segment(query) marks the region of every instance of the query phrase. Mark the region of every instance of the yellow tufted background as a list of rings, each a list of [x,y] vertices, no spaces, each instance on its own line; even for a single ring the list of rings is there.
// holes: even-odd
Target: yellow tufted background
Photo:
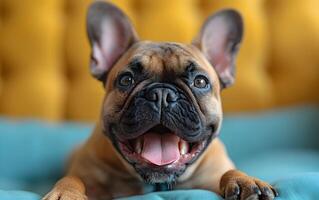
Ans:
[[[112,2],[122,8],[130,17],[142,39],[165,41],[190,42],[197,32],[204,19],[211,13],[221,8],[230,7],[236,8],[242,13],[245,23],[245,35],[237,64],[237,81],[234,87],[223,92],[223,99],[225,112],[232,112],[268,109],[274,107],[304,103],[319,103],[319,0],[313,0],[164,0],[159,1],[147,0],[113,0]],[[0,115],[9,116],[40,118],[48,120],[93,120],[98,117],[100,105],[103,97],[103,89],[101,84],[90,77],[88,68],[89,48],[85,30],[85,17],[87,6],[92,0],[0,0],[0,36],[1,40],[0,53]]]

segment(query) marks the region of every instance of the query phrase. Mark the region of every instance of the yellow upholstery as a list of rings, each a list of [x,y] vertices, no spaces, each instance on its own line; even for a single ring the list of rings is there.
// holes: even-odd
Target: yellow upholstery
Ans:
[[[214,11],[223,8],[236,8],[242,13],[245,23],[245,34],[241,50],[238,57],[237,68],[237,81],[235,86],[223,92],[223,102],[225,111],[229,112],[264,109],[278,106],[312,102],[319,102],[319,21],[319,0],[254,0],[163,0],[159,1],[145,0],[112,0],[113,3],[120,7],[129,15],[139,34],[142,39],[161,41],[167,41],[190,42],[197,33],[204,19]],[[98,117],[103,95],[103,85],[90,77],[88,64],[90,52],[85,30],[85,15],[87,7],[91,0],[48,0],[44,2],[39,0],[0,0],[1,45],[0,50],[0,115],[26,117],[32,117],[50,120],[93,120]]]
[[[64,74],[64,67],[62,50],[63,28],[62,1],[56,0],[49,0],[45,3],[39,0],[25,0],[21,1],[15,0],[2,0],[2,14],[1,47],[2,75],[1,79],[3,80],[1,94],[1,113],[5,115],[18,116],[27,116],[42,117],[48,119],[56,120],[63,117],[64,111],[65,94],[67,86]]]
[[[319,93],[319,11],[318,13],[319,4],[319,0],[307,0],[303,1],[297,0],[269,0],[267,7],[269,11],[268,18],[269,16],[270,37],[269,39],[271,43],[269,53],[269,66],[274,86],[274,90],[276,95],[276,104],[279,105],[295,104],[297,102],[310,102],[315,99],[318,101]]]

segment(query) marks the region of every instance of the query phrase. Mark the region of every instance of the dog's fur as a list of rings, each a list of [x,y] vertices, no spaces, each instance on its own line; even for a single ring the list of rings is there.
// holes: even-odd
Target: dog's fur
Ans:
[[[236,170],[228,156],[221,141],[217,137],[222,121],[222,115],[220,91],[234,83],[234,70],[235,57],[242,37],[243,27],[240,15],[235,10],[226,10],[218,12],[206,21],[197,38],[190,45],[169,42],[162,43],[139,41],[136,33],[123,13],[111,4],[103,2],[94,2],[88,11],[88,34],[92,48],[91,65],[92,75],[104,84],[106,93],[102,108],[101,117],[91,137],[73,154],[67,176],[60,180],[49,194],[43,198],[47,200],[89,199],[107,199],[144,193],[143,188],[145,183],[164,183],[173,184],[174,189],[200,188],[214,191],[229,199],[273,199],[277,192],[270,185]],[[121,142],[139,137],[152,127],[159,124],[163,125],[179,137],[190,143],[205,142],[203,147],[188,163],[169,164],[170,168],[131,161],[121,148]],[[174,106],[167,102],[167,96],[162,98],[171,110],[165,110],[164,106],[157,107],[145,96],[155,89],[162,95],[175,95],[184,101],[174,99]],[[134,74],[134,85],[128,86],[119,85],[119,81],[126,73]],[[204,89],[195,87],[193,81],[199,75],[206,84]],[[149,104],[159,108],[159,113],[149,108]]]

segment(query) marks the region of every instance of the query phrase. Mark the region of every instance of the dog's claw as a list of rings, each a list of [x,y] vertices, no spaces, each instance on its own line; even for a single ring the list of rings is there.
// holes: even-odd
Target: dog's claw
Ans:
[[[279,195],[278,191],[276,191],[278,190],[272,187],[272,190],[275,196],[276,197],[280,196]]]
[[[234,200],[238,198],[236,197],[240,195],[240,189],[238,184],[236,183],[230,183],[230,184],[226,186],[224,195],[225,199],[230,200]]]

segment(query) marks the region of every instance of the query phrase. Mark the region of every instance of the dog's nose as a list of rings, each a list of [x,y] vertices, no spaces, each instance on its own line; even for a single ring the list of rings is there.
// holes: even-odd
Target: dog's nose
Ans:
[[[157,87],[149,90],[146,94],[146,96],[145,96],[148,101],[157,102],[155,103],[160,103],[166,107],[171,104],[172,104],[177,101],[178,97],[177,92],[170,88],[162,87]]]

